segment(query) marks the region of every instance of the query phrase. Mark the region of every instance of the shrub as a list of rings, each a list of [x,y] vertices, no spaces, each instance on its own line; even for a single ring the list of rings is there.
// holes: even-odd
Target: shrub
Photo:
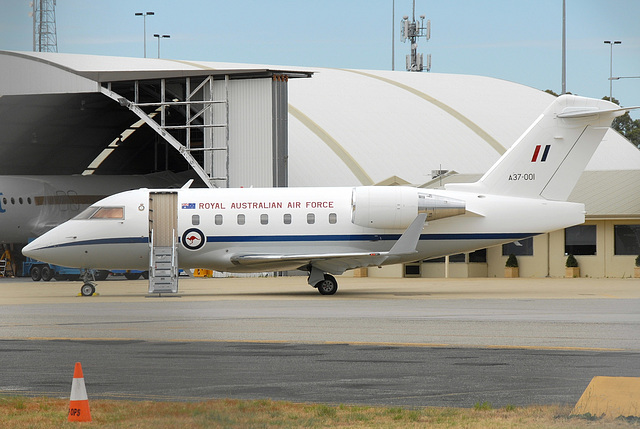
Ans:
[[[573,268],[578,267],[578,263],[574,255],[570,254],[569,254],[567,258],[565,266],[568,268]]]
[[[505,267],[510,268],[517,268],[518,266],[518,262],[516,257],[514,254],[510,254],[506,262]]]

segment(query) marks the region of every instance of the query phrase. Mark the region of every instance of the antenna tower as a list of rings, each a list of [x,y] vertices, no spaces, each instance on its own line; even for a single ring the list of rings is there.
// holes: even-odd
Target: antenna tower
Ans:
[[[38,52],[58,52],[57,45],[56,23],[55,12],[56,0],[34,0],[30,3],[33,9],[32,15],[33,19],[33,51]]]
[[[415,18],[415,0],[413,0],[413,12],[411,21],[406,14],[401,21],[402,27],[402,35],[403,43],[410,39],[411,45],[411,54],[406,56],[406,71],[419,72],[423,71],[424,67],[423,54],[417,52],[417,39],[424,36],[427,41],[430,39],[431,25],[430,19],[426,21],[426,26],[424,21],[425,15],[420,15],[420,22],[417,22]],[[426,70],[430,72],[431,66],[431,55],[427,54],[427,61]]]

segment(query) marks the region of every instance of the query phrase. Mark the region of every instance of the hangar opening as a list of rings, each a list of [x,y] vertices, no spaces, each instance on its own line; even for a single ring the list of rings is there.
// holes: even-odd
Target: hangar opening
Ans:
[[[181,179],[198,178],[203,185],[217,187],[262,186],[287,186],[287,152],[288,82],[290,78],[310,77],[313,73],[250,67],[217,70],[165,60],[144,61],[142,66],[136,59],[109,59],[122,62],[103,64],[100,57],[61,55],[51,57],[44,53],[1,52],[0,59],[6,77],[0,85],[0,126],[4,130],[0,147],[0,170],[7,175],[47,174],[52,175],[130,175],[168,171],[181,174]],[[24,77],[26,69],[31,76]],[[252,168],[246,168],[248,159]]]

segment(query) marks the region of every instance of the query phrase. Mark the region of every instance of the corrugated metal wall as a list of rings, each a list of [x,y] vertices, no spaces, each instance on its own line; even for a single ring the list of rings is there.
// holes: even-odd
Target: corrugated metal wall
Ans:
[[[271,79],[251,79],[249,80],[231,80],[228,85],[229,101],[229,187],[273,187],[272,146],[272,88]],[[215,81],[215,97],[224,97],[224,81]],[[223,157],[218,157],[215,163],[220,163]],[[218,164],[216,168],[224,168]],[[218,135],[223,130],[217,130]]]

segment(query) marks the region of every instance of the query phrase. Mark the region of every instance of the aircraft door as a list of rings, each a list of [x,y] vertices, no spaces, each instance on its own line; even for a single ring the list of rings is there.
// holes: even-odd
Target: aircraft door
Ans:
[[[158,192],[149,192],[149,232],[153,234],[153,242],[154,246],[171,246],[176,242],[177,220],[177,193],[173,192],[162,193]]]

